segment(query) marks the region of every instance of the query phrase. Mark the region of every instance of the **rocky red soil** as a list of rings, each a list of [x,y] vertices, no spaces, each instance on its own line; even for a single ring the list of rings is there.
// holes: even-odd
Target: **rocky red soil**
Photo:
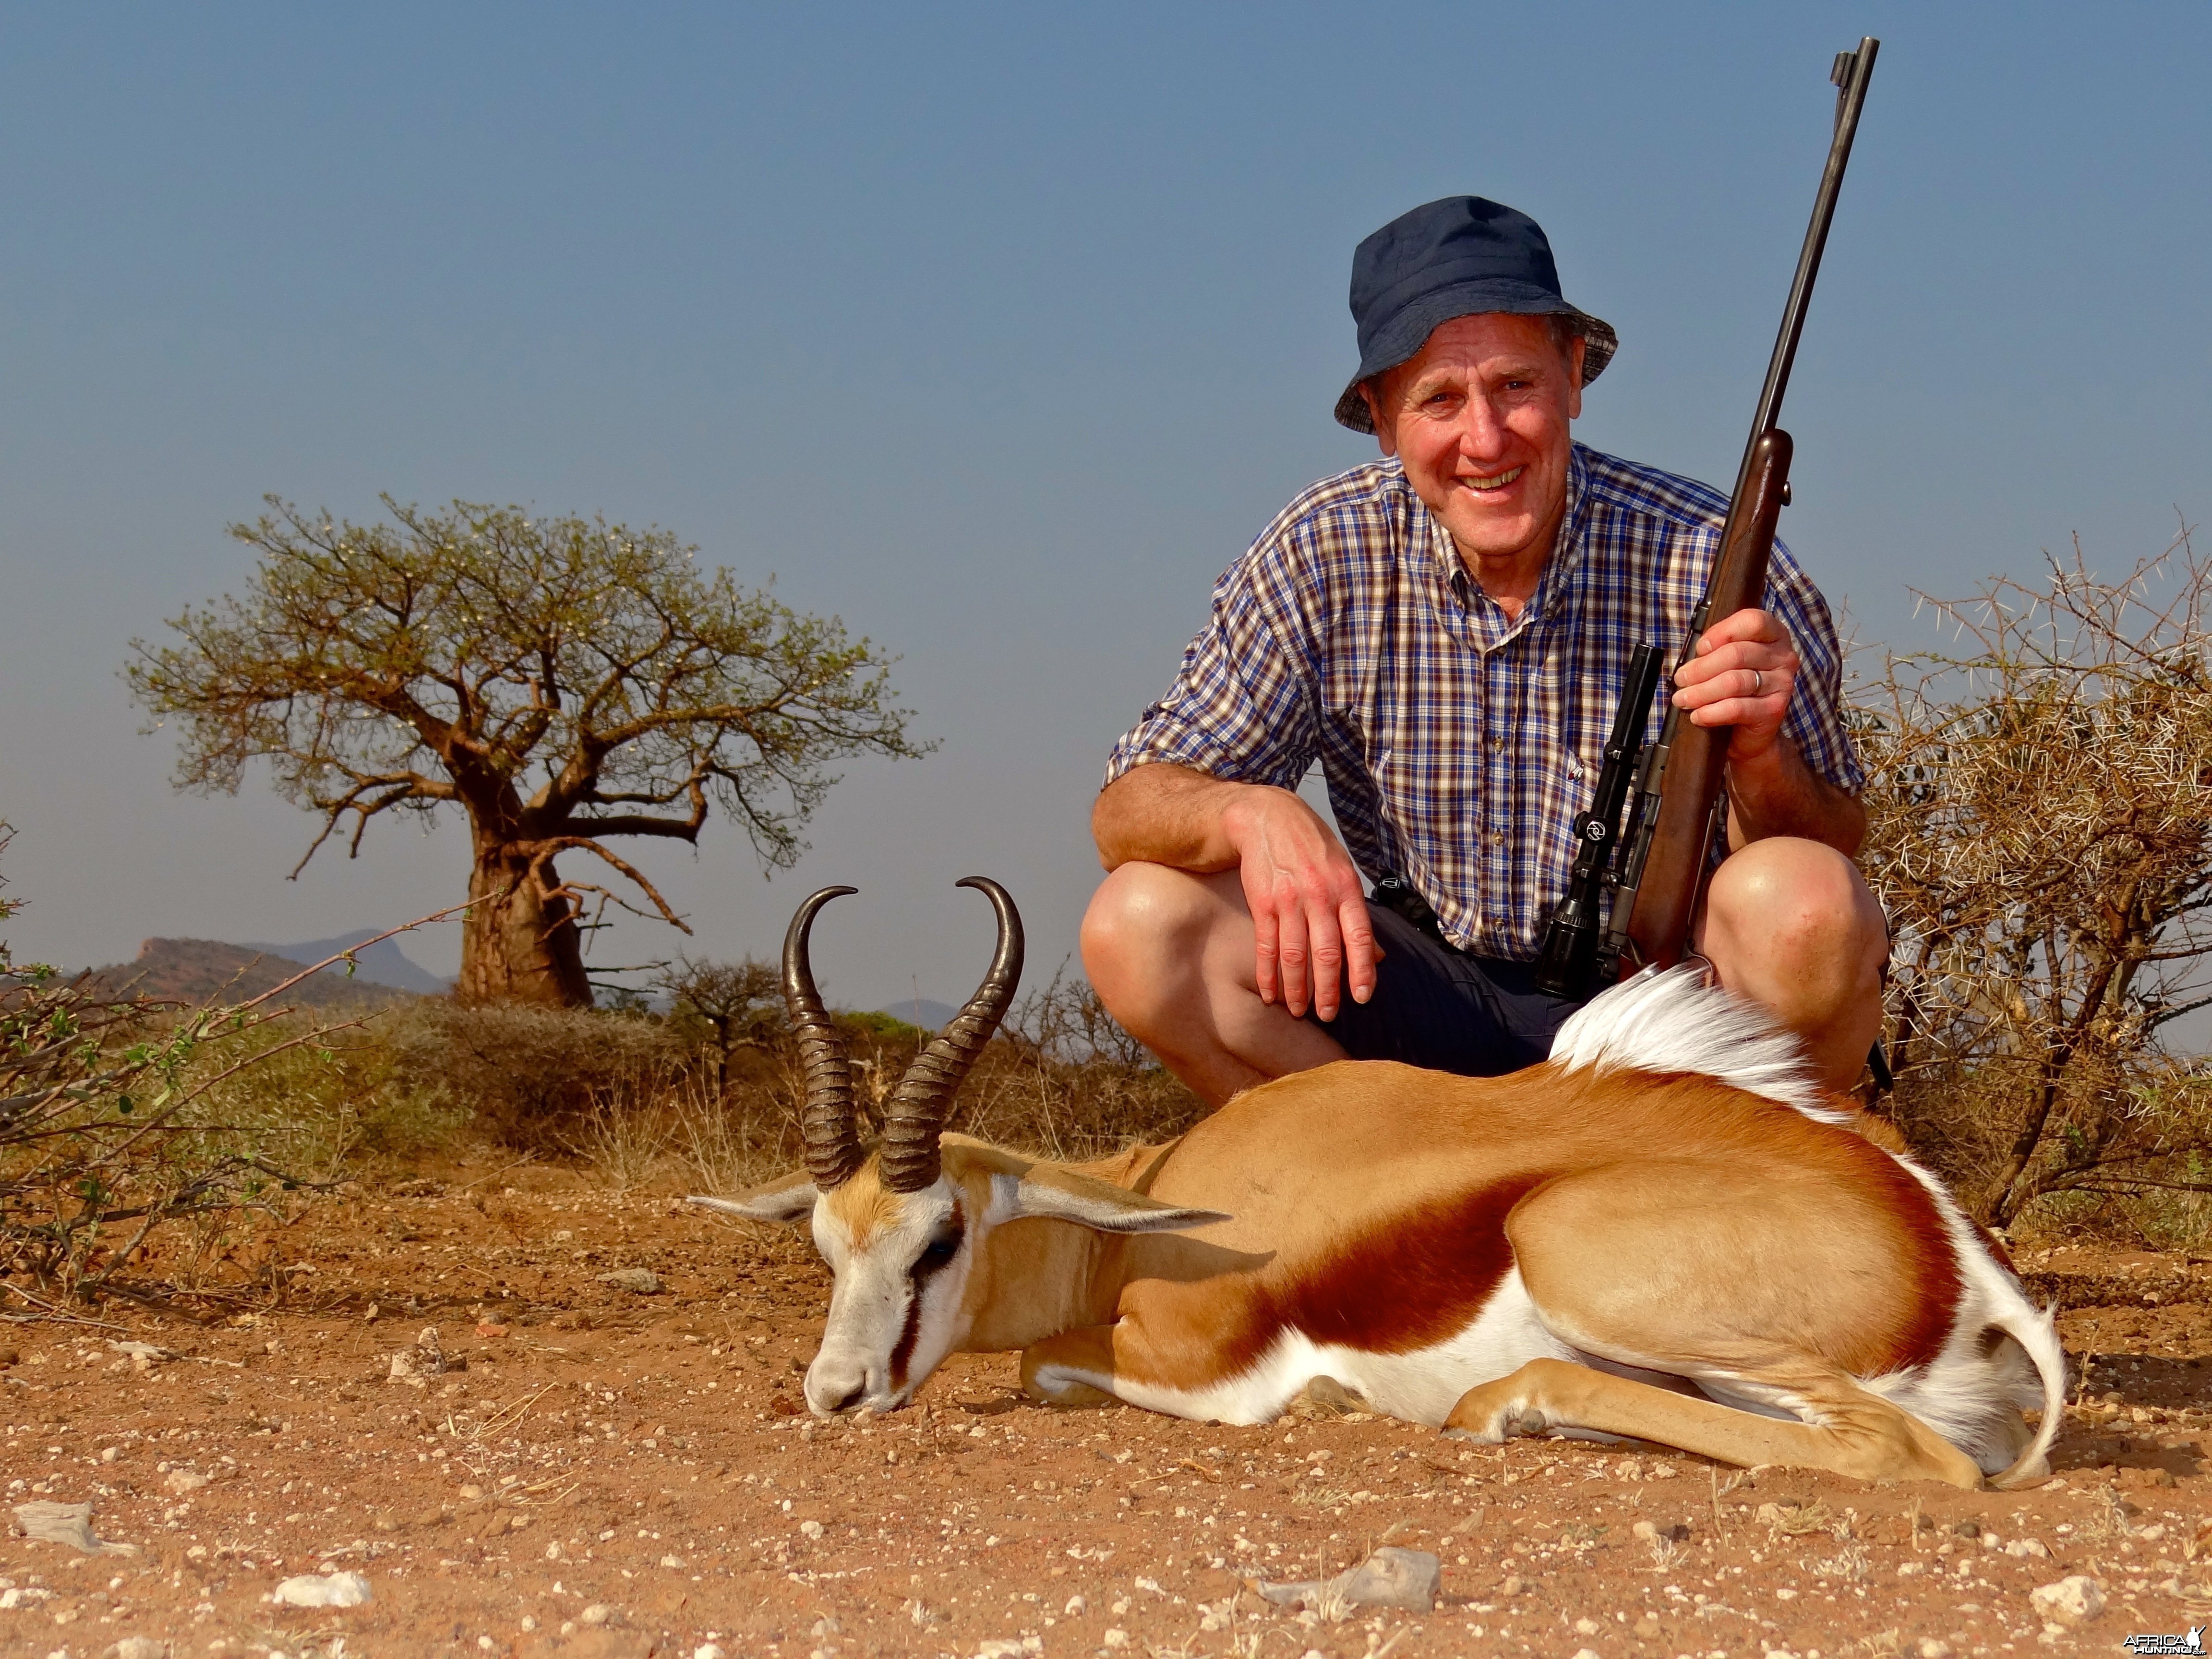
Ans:
[[[2011,1495],[1729,1469],[1651,1448],[1537,1440],[1481,1449],[1360,1415],[1244,1429],[1177,1422],[1126,1409],[1055,1412],[1022,1401],[1010,1356],[957,1359],[905,1413],[835,1426],[804,1416],[796,1388],[826,1303],[827,1277],[801,1240],[684,1212],[666,1194],[614,1196],[564,1171],[484,1165],[325,1204],[240,1249],[240,1269],[284,1288],[212,1321],[110,1300],[95,1322],[0,1324],[0,1517],[33,1500],[88,1504],[106,1555],[12,1535],[0,1540],[0,1653],[32,1656],[685,1655],[1371,1655],[1819,1656],[2118,1652],[2126,1634],[2181,1632],[2212,1613],[2212,1479],[2205,1472],[2212,1272],[2197,1261],[2104,1249],[2067,1249],[2021,1263],[2069,1305],[2062,1320],[2080,1379],[2050,1486]],[[1261,1600],[1253,1584],[1333,1575],[1387,1541],[1441,1557],[1443,1595],[1432,1613],[1291,1611]],[[297,1609],[270,1599],[290,1577],[360,1572],[372,1599],[348,1609]],[[2100,1583],[2106,1609],[2077,1630],[2047,1623],[2030,1593],[2077,1574]],[[427,1328],[459,1370],[393,1378]]]

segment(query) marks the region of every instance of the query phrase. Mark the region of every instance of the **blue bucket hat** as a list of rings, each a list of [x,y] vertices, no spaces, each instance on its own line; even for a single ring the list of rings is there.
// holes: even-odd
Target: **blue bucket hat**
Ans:
[[[1618,349],[1618,337],[1611,325],[1568,303],[1561,295],[1553,256],[1543,230],[1528,216],[1486,198],[1462,195],[1435,201],[1409,211],[1364,240],[1354,252],[1349,306],[1357,326],[1361,364],[1334,406],[1335,420],[1354,431],[1372,434],[1374,425],[1359,387],[1362,383],[1413,358],[1439,325],[1459,316],[1490,313],[1568,317],[1586,343],[1581,380],[1586,386],[1600,374]]]

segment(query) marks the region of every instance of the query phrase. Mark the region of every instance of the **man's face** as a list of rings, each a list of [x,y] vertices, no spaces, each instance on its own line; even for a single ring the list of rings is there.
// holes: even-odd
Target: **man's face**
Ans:
[[[1544,317],[1485,313],[1452,319],[1437,327],[1416,357],[1381,376],[1366,392],[1383,452],[1399,455],[1415,492],[1449,531],[1463,556],[1475,562],[1512,562],[1520,555],[1547,556],[1564,508],[1569,472],[1570,421],[1580,415],[1583,342],[1577,337],[1561,352]]]

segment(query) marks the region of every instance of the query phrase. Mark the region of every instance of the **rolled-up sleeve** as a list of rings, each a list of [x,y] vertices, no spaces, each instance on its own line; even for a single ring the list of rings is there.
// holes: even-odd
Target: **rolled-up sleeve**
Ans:
[[[1797,684],[1784,717],[1784,728],[1813,771],[1837,787],[1856,796],[1864,785],[1864,770],[1846,729],[1842,687],[1843,653],[1827,603],[1783,544],[1777,542],[1771,569],[1766,603],[1790,634],[1801,664]]]
[[[1216,585],[1208,626],[1188,645],[1170,689],[1114,747],[1104,781],[1109,785],[1139,764],[1172,763],[1219,780],[1295,787],[1316,757],[1317,736],[1315,698],[1310,678],[1284,647],[1253,584],[1255,561],[1249,556],[1226,573]]]

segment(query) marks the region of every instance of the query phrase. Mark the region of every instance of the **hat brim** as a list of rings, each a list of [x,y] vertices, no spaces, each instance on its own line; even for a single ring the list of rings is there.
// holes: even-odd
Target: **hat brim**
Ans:
[[[1340,396],[1334,410],[1336,422],[1353,431],[1371,435],[1376,428],[1360,387],[1364,382],[1413,358],[1437,326],[1459,316],[1490,313],[1563,316],[1573,319],[1586,345],[1580,382],[1586,387],[1601,374],[1618,350],[1618,335],[1610,325],[1533,286],[1492,280],[1458,285],[1428,295],[1398,314],[1367,346],[1358,369]]]

